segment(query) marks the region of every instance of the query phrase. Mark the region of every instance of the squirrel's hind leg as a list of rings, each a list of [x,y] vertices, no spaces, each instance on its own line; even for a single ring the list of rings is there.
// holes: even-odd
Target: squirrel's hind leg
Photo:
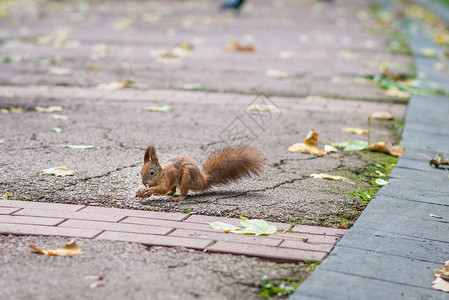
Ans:
[[[175,186],[166,194],[168,195],[172,195],[176,193],[176,186]]]
[[[173,198],[174,201],[180,201],[186,198],[190,189],[192,188],[192,185],[194,181],[194,178],[192,172],[191,168],[193,167],[188,164],[187,164],[183,166],[182,170],[182,174],[179,186],[180,194],[179,196]]]

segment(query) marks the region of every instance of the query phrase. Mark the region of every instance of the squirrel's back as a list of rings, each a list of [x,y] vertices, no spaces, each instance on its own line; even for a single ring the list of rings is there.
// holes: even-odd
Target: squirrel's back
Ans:
[[[253,175],[258,175],[263,172],[262,157],[260,152],[254,148],[246,146],[241,146],[234,148],[225,148],[211,155],[202,167],[202,171],[206,177],[207,187],[229,183],[243,177],[250,177]]]

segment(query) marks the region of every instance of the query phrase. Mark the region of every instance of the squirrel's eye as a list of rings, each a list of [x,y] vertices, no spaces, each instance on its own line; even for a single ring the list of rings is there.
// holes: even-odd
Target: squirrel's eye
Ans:
[[[154,175],[155,171],[154,173],[154,170],[150,170],[149,174],[152,175]]]

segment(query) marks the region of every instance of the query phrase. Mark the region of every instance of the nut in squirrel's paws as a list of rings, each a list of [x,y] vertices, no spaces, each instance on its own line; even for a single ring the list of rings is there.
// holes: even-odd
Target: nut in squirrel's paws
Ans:
[[[145,192],[149,189],[146,186],[142,185],[140,185],[138,189],[136,191],[136,196],[140,198],[144,198],[145,196]]]

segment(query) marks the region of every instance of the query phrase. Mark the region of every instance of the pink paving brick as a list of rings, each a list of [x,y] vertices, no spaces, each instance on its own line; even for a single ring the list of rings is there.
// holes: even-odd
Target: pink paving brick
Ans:
[[[6,207],[0,207],[0,215],[6,215],[11,214],[15,212],[16,212],[22,208]]]
[[[341,237],[347,232],[347,230],[343,229],[338,229],[326,227],[311,226],[305,225],[297,225],[292,229],[294,232],[307,233],[313,234],[328,235]]]
[[[293,233],[287,232],[289,233],[282,233],[282,238],[286,240],[297,240],[297,237],[302,237],[307,238],[309,242],[313,243],[330,244],[334,245],[335,244],[340,240],[340,237],[328,235],[306,234],[308,233]],[[278,238],[277,236],[273,236],[274,238]]]
[[[102,231],[100,230],[83,229],[71,228],[63,228],[51,226],[41,226],[22,224],[14,224],[0,223],[0,233],[20,235],[41,235],[60,236],[64,236],[86,238],[92,238],[97,235]]]
[[[276,261],[291,262],[295,262],[307,260],[312,261],[321,261],[326,257],[327,253],[325,252],[310,251],[286,248],[273,247],[230,242],[219,241],[208,248],[208,252],[219,253],[227,253],[258,257]]]
[[[183,247],[195,249],[202,250],[213,241],[205,239],[199,239],[180,237],[176,237],[153,235],[149,235],[134,233],[123,233],[121,232],[105,231],[96,238],[101,239],[116,240],[132,242],[136,242],[148,245],[161,246],[179,247]]]
[[[12,207],[23,208],[31,208],[44,209],[62,211],[76,211],[85,206],[81,205],[63,204],[55,203],[33,202],[28,201],[8,200],[0,200],[0,206]]]
[[[217,231],[211,227],[207,224],[192,223],[176,221],[161,220],[157,219],[152,219],[136,217],[127,217],[127,218],[119,222],[121,223],[130,224],[138,224],[145,225],[158,226],[174,228],[179,228],[195,230],[210,231]]]
[[[211,216],[197,215],[191,215],[183,222],[197,223],[208,224],[214,222],[222,222],[230,224],[236,226],[242,227],[241,222],[241,220],[236,218],[227,218]],[[291,226],[290,224],[282,223],[267,222],[271,225],[275,225],[278,230],[288,230]]]
[[[99,214],[78,212],[64,211],[58,211],[30,208],[24,208],[13,215],[28,216],[34,216],[54,218],[75,219],[91,220],[112,222],[116,222],[123,218],[123,216],[117,215]]]
[[[333,249],[334,245],[328,244],[323,244],[310,242],[309,239],[306,243],[301,240],[284,240],[280,245],[279,247],[284,248],[300,249],[305,250],[315,251],[326,252],[328,253]]]
[[[180,221],[187,217],[187,214],[175,213],[156,212],[148,211],[144,211],[125,209],[114,208],[96,207],[92,206],[88,206],[78,211],[84,213],[106,214],[110,214],[124,216],[133,216],[137,217],[150,218],[167,220]]]
[[[149,226],[143,225],[129,224],[115,223],[100,221],[96,221],[80,220],[70,219],[58,225],[58,227],[82,228],[91,229],[126,232],[137,233],[154,234],[161,235],[165,235],[171,231],[172,231],[172,228],[166,227]]]
[[[177,229],[168,235],[170,236],[187,237],[192,238],[205,239],[219,241],[227,241],[245,243],[257,245],[277,246],[283,241],[280,239],[276,239],[266,236],[260,236],[244,235],[221,232],[215,232],[195,230],[181,229]]]
[[[0,223],[23,224],[45,225],[53,226],[63,221],[65,219],[57,218],[47,218],[43,217],[25,216],[4,215],[0,215]]]

